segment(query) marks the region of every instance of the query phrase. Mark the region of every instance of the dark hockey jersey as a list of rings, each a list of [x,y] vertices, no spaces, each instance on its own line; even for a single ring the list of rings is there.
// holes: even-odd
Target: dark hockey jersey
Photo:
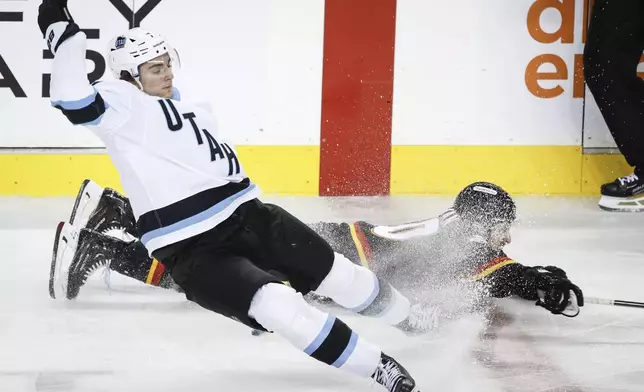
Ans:
[[[531,268],[514,261],[501,250],[488,245],[481,230],[459,220],[451,209],[439,217],[423,221],[409,223],[397,226],[380,226],[361,221],[350,223],[334,223],[324,222],[316,223],[310,226],[330,243],[335,251],[342,254],[354,262],[365,266],[407,293],[419,293],[429,288],[440,289],[456,282],[470,284],[488,296],[497,298],[515,295],[528,300],[537,300],[536,284],[526,272]]]

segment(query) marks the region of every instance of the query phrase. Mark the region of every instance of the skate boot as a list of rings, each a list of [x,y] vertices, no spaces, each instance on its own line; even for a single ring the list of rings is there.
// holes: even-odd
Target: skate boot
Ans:
[[[91,180],[86,179],[82,184],[78,194],[76,200],[69,222],[73,225],[80,228],[86,228],[104,234],[110,235],[128,241],[133,239],[137,236],[136,221],[129,200],[125,197],[113,189],[109,188],[103,188]]]
[[[70,216],[69,223],[77,227],[83,227],[92,212],[96,207],[99,200],[103,192],[103,188],[92,180],[85,179],[81,185],[79,190]]]
[[[49,289],[51,298],[60,298],[73,299],[77,297],[81,288],[95,271],[102,267],[109,267],[110,261],[119,258],[129,243],[86,229],[77,229],[67,223],[61,222],[58,227],[54,244],[50,274]]]
[[[382,352],[380,362],[375,372],[371,377],[379,384],[386,388],[390,392],[419,392],[415,387],[415,381],[406,370],[405,368],[392,358],[383,353]]]
[[[604,210],[619,212],[640,212],[644,211],[644,176],[638,176],[638,174],[628,175],[617,179],[613,182],[605,184],[601,186],[601,192],[602,196],[599,202],[599,207]]]
[[[127,241],[135,240],[137,235],[136,222],[129,200],[110,188],[105,188],[96,207],[90,215],[88,220],[84,227],[93,231],[103,234],[108,235]]]
[[[49,286],[49,294],[52,299],[61,298],[65,296],[67,282],[66,279],[67,273],[63,272],[68,270],[75,253],[78,236],[78,230],[73,226],[68,223],[60,222],[56,230],[50,269]]]
[[[429,332],[438,328],[441,314],[437,307],[428,305],[416,304],[411,307],[409,316],[402,322],[394,326],[408,335],[413,336]]]

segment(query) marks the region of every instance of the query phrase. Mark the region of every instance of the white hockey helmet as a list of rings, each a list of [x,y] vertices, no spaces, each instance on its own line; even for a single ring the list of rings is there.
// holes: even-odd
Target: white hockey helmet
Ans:
[[[116,78],[120,79],[122,71],[127,71],[135,80],[139,81],[139,66],[161,55],[168,53],[171,59],[173,67],[180,67],[180,62],[178,54],[175,49],[171,47],[164,37],[158,34],[147,31],[139,27],[129,30],[125,33],[111,39],[109,43],[107,56],[108,58],[108,66]]]

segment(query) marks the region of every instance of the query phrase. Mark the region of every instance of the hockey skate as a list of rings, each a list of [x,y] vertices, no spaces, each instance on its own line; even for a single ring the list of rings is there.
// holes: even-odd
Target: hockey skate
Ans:
[[[49,281],[49,295],[53,299],[66,297],[67,285],[67,279],[69,268],[75,253],[78,236],[78,232],[76,228],[69,224],[61,221],[57,227],[53,248]]]
[[[640,178],[636,173],[632,175],[623,177],[617,179],[613,182],[605,184],[601,186],[601,192],[602,196],[599,202],[599,206],[602,210],[617,212],[644,212],[644,177]]]
[[[128,199],[121,195],[111,188],[103,188],[91,180],[85,180],[81,186],[70,219],[71,224],[81,228],[86,228],[99,233],[112,236],[127,241],[134,240],[136,235],[136,222]]]
[[[81,288],[95,271],[103,267],[109,267],[108,264],[128,243],[85,229],[78,229],[67,223],[61,222],[58,227],[54,244],[50,273],[49,287],[50,295],[53,299],[60,298],[73,299],[77,297]]]
[[[428,305],[416,304],[411,307],[409,316],[402,322],[394,326],[409,336],[414,336],[426,333],[436,329],[439,327],[439,322],[441,314],[438,308]]]
[[[93,181],[89,179],[85,179],[81,185],[78,193],[70,216],[69,223],[78,227],[83,227],[89,218],[89,216],[96,207],[103,192],[103,188]]]
[[[392,358],[382,353],[380,363],[371,378],[384,387],[390,392],[419,392],[415,387],[415,382],[405,368]]]
[[[99,200],[98,204],[90,216],[84,227],[93,231],[118,238],[125,241],[131,241],[136,239],[136,222],[128,199],[122,196],[112,189],[105,188]]]

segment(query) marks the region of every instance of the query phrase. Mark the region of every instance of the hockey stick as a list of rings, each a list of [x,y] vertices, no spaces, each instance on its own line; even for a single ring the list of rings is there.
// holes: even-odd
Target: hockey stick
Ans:
[[[644,302],[627,301],[623,300],[618,300],[599,298],[589,297],[585,297],[584,300],[585,303],[603,305],[620,306],[627,307],[644,308]]]

